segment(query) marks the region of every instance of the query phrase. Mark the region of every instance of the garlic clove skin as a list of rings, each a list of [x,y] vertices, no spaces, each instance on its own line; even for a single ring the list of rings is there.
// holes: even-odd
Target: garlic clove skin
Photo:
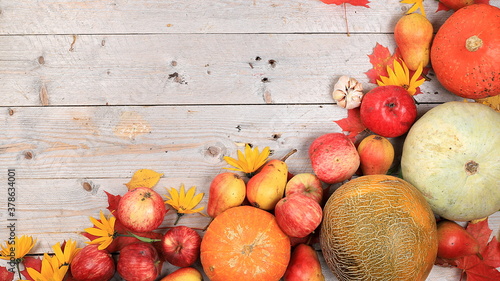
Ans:
[[[362,99],[363,95],[363,89],[362,84],[358,82],[355,78],[351,78],[347,76],[341,76],[338,81],[334,86],[334,90],[332,93],[332,98],[336,101],[338,106],[348,109],[352,109],[360,106]]]

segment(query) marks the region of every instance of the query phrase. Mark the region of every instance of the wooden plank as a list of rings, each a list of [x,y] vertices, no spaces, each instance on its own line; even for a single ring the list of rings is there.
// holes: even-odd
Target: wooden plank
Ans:
[[[385,33],[393,31],[394,21],[403,14],[412,6],[395,1],[373,1],[369,3],[370,8],[349,5],[343,6],[327,5],[317,0],[296,0],[292,1],[272,0],[217,0],[211,1],[177,0],[162,1],[156,0],[144,0],[126,1],[120,0],[78,1],[68,0],[59,1],[49,0],[37,1],[4,1],[1,6],[0,27],[0,34],[89,34],[174,33],[347,33]],[[437,1],[423,1],[429,19],[437,28],[452,12],[437,12]],[[491,0],[492,5],[500,5],[500,0]]]
[[[302,103],[329,104],[334,102],[331,96],[333,86],[341,75],[348,75],[361,81],[367,91],[376,85],[369,83],[365,72],[372,68],[368,55],[378,43],[394,51],[395,46],[393,36],[389,34],[352,35],[334,34],[155,34],[151,35],[78,35],[6,36],[0,37],[0,68],[2,105],[12,106],[67,105],[132,105],[195,104],[291,104]],[[459,98],[445,90],[434,78],[422,86],[423,94],[415,96],[418,102],[442,102]]]
[[[165,173],[174,178],[208,177],[226,166],[223,156],[236,156],[236,151],[247,142],[260,147],[269,146],[275,153],[276,157],[281,157],[294,148],[298,150],[289,164],[293,172],[310,170],[307,152],[309,144],[317,137],[327,132],[340,132],[341,128],[334,121],[347,117],[347,111],[335,105],[253,105],[215,106],[205,106],[91,107],[25,107],[4,109],[4,118],[0,125],[3,132],[0,136],[0,171],[15,167],[19,179],[102,178],[129,178],[136,169],[148,168]],[[419,105],[419,111],[423,113],[434,105]]]

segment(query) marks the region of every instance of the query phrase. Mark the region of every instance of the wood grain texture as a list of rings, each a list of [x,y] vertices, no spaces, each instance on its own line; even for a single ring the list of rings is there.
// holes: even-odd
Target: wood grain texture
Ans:
[[[79,233],[91,224],[87,216],[97,216],[107,205],[105,190],[114,194],[125,194],[125,185],[137,169],[148,168],[165,174],[154,190],[165,195],[165,187],[194,186],[206,194],[201,204],[206,206],[210,181],[227,167],[222,156],[232,156],[247,143],[272,149],[274,157],[281,157],[294,148],[299,150],[287,162],[292,173],[312,171],[306,151],[312,140],[322,134],[342,130],[333,122],[346,117],[346,111],[336,106],[331,96],[332,87],[341,75],[349,75],[363,83],[365,89],[373,89],[365,74],[371,67],[368,56],[378,42],[394,51],[393,29],[396,22],[411,6],[397,1],[371,1],[370,7],[327,5],[318,0],[168,0],[60,0],[14,1],[0,0],[0,186],[7,183],[7,169],[16,169],[17,235],[32,235],[39,240],[33,254],[50,253],[52,244],[73,238],[83,247],[86,239]],[[416,96],[420,114],[443,102],[460,99],[446,91],[430,73],[431,80],[422,86],[423,94]],[[452,12],[436,12],[437,1],[424,1],[428,17],[436,31]],[[435,266],[428,279],[434,281],[455,281],[459,279],[459,270]],[[7,194],[0,188],[0,242],[7,238]],[[189,215],[181,219],[181,224],[202,229],[208,222],[208,218],[198,215]],[[500,212],[489,220],[495,234],[499,236]],[[329,270],[320,254],[326,280],[337,280]],[[174,211],[169,211],[162,227],[171,226],[175,217]],[[402,148],[403,138],[393,139],[398,154]],[[164,274],[177,269],[165,263]],[[500,7],[500,0],[489,0],[492,5]]]
[[[329,132],[341,132],[341,128],[334,122],[347,116],[347,110],[334,105],[249,105],[229,106],[219,105],[187,106],[119,106],[81,107],[28,107],[10,108],[11,112],[4,108],[3,119],[0,124],[3,132],[0,136],[0,169],[16,168],[18,178],[41,179],[76,178],[128,178],[136,169],[149,168],[173,177],[210,177],[225,166],[224,156],[236,157],[236,150],[241,149],[246,142],[262,148],[268,145],[276,157],[280,158],[293,149],[299,150],[289,160],[290,172],[311,171],[307,151],[310,144],[316,137]],[[434,106],[423,104],[418,107],[421,114]]]
[[[152,35],[80,35],[0,36],[0,72],[2,79],[1,94],[4,106],[72,105],[233,104],[277,104],[316,103],[327,104],[334,102],[331,96],[333,86],[341,75],[348,75],[361,81],[367,91],[376,85],[369,83],[365,72],[372,68],[369,57],[377,43],[387,47],[392,53],[396,47],[391,34],[360,35],[326,34],[156,34]],[[440,102],[459,99],[443,88],[430,73],[432,79],[421,86],[423,94],[417,95],[416,100],[420,102]]]
[[[51,0],[29,1],[2,1],[0,19],[0,34],[118,34],[171,33],[348,33],[387,33],[393,31],[394,19],[403,14],[412,6],[398,1],[371,1],[370,8],[349,5],[343,6],[327,5],[318,0],[295,0],[291,1],[271,0],[233,0],[199,1],[171,0],[167,1],[151,0],[102,0],[98,1],[70,0],[57,1]],[[434,1],[423,1],[429,18],[438,27],[452,12],[436,12],[438,4]],[[491,2],[499,4],[499,0],[491,0]]]

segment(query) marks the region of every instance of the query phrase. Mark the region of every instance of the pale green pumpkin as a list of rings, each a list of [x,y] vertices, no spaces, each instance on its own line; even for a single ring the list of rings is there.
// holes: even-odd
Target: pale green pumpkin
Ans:
[[[414,124],[408,133],[404,143],[401,163],[403,178],[419,189],[429,203],[435,214],[451,220],[466,221],[487,217],[500,209],[500,113],[482,104],[462,102],[448,102],[437,106],[426,113]]]

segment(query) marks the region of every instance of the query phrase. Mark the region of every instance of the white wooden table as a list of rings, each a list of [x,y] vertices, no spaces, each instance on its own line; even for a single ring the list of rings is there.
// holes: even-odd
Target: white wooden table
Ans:
[[[318,0],[168,0],[22,1],[0,0],[0,109],[2,113],[0,143],[0,182],[4,187],[0,193],[0,242],[7,238],[7,170],[16,169],[16,233],[35,236],[39,241],[32,252],[40,254],[50,250],[51,245],[69,238],[76,239],[82,247],[87,240],[78,233],[90,225],[88,216],[96,216],[107,207],[105,191],[115,194],[124,194],[125,184],[136,170],[146,168],[165,174],[155,189],[164,195],[164,187],[197,186],[199,191],[207,193],[201,205],[206,205],[210,181],[226,167],[223,156],[234,156],[245,142],[261,147],[269,146],[279,158],[295,147],[299,151],[288,160],[291,173],[312,172],[306,151],[313,139],[325,133],[342,131],[334,122],[346,117],[346,110],[336,106],[331,96],[333,85],[342,74],[361,80],[366,90],[373,88],[365,74],[371,67],[368,56],[378,42],[394,51],[393,27],[396,21],[411,7],[398,1],[371,1],[370,7],[326,5]],[[434,79],[421,86],[423,93],[416,96],[421,114],[441,102],[461,99],[448,92]],[[438,2],[429,0],[425,4],[427,15],[436,30],[452,12],[436,12]],[[459,280],[459,270],[435,266],[428,280]],[[193,227],[204,227],[209,221],[205,217],[194,215],[182,218],[181,223]],[[498,236],[500,217],[498,213],[491,217],[490,225]],[[170,211],[163,226],[172,225],[176,213]],[[336,280],[325,265],[323,271],[328,280]],[[500,7],[500,0],[490,0],[490,4]],[[176,268],[165,264],[164,273]]]

